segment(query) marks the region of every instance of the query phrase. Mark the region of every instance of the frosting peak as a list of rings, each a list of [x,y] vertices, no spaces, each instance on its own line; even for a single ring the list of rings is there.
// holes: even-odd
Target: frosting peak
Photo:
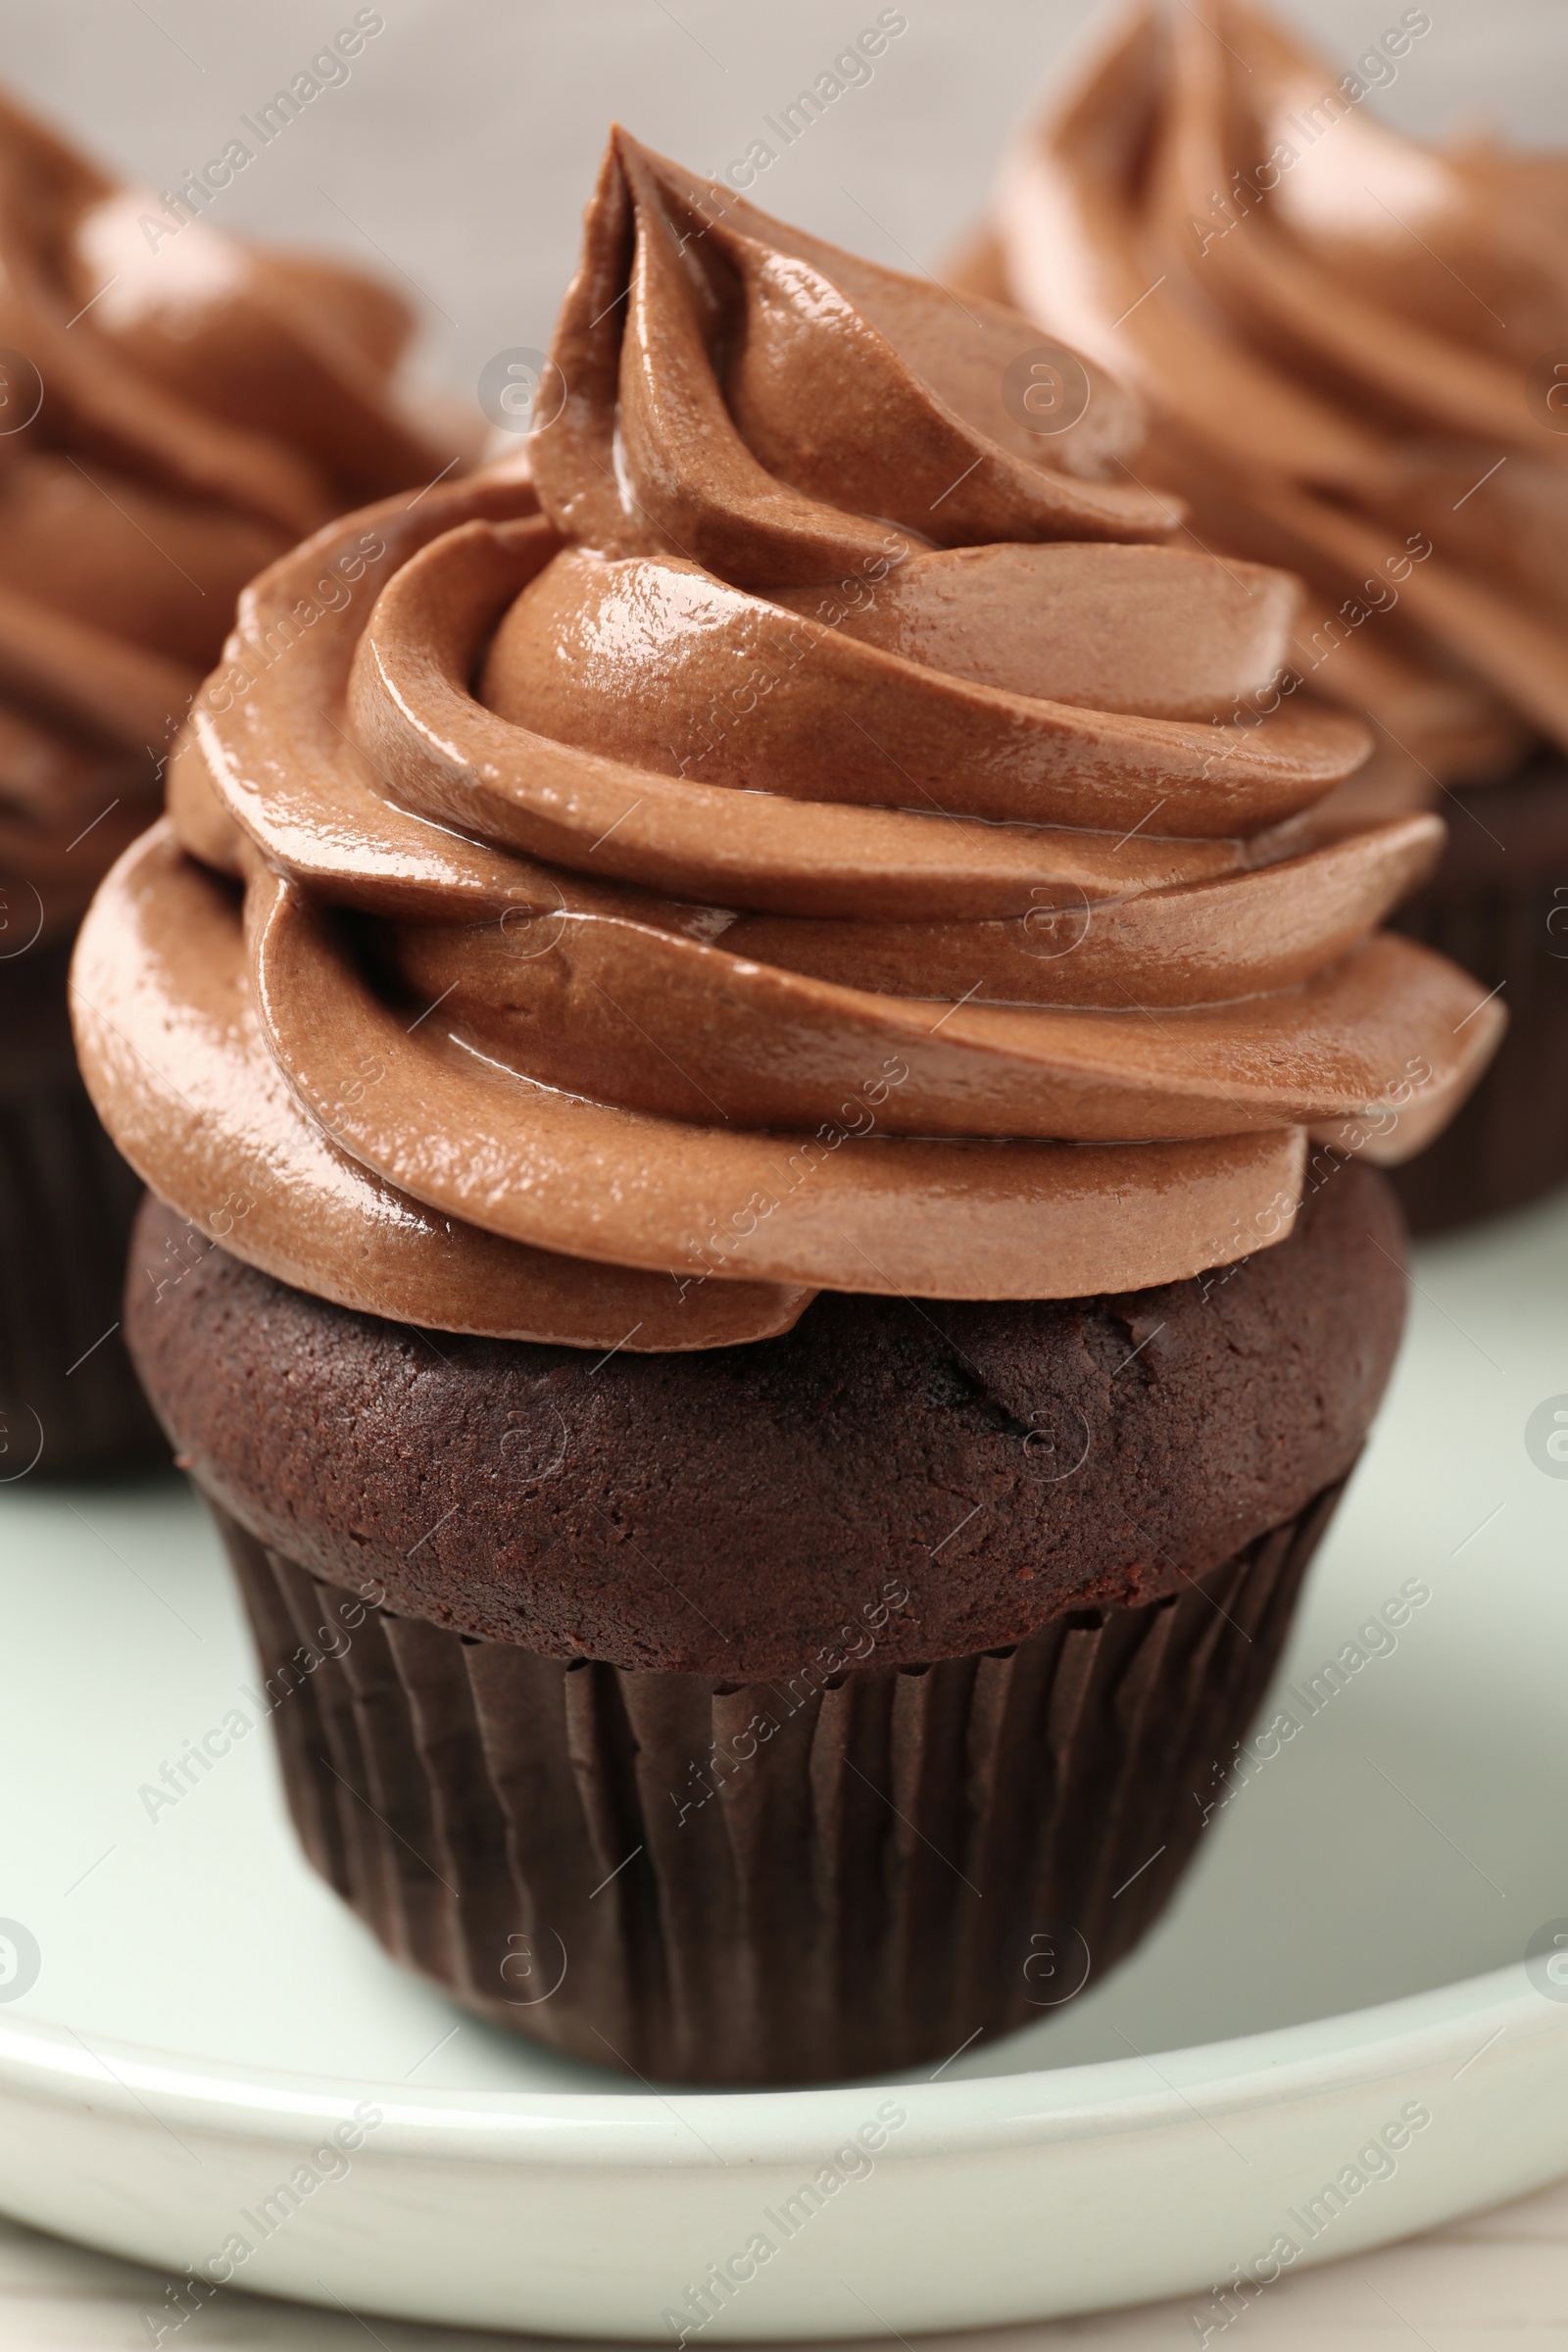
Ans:
[[[1068,352],[1047,362],[1088,404],[1062,434],[1007,409],[1007,371],[1041,354],[1038,329],[793,233],[615,133],[554,350],[560,411],[534,437],[537,490],[514,469],[368,510],[314,539],[256,582],[177,759],[169,827],[124,860],[99,900],[77,958],[78,1028],[89,1080],[126,1154],[194,1219],[226,1198],[224,1247],[331,1298],[427,1325],[637,1349],[721,1346],[787,1326],[816,1287],[938,1297],[1060,1297],[1142,1287],[1231,1261],[1290,1231],[1309,1133],[1386,1157],[1416,1148],[1475,1078],[1501,1019],[1454,967],[1375,926],[1435,857],[1443,828],[1427,814],[1360,825],[1327,805],[1367,750],[1361,726],[1278,685],[1297,591],[1285,574],[1164,545],[1172,508],[1105,475],[1134,445],[1135,408]]]
[[[1142,428],[1136,406],[1100,371],[1083,368],[1084,412],[1047,444],[1004,399],[1008,367],[1038,342],[1017,313],[879,269],[775,222],[740,198],[685,173],[614,131],[586,222],[583,259],[560,318],[553,353],[564,394],[559,415],[533,436],[534,473],[543,510],[564,535],[611,554],[674,553],[751,587],[817,582],[885,554],[889,520],[928,547],[1031,539],[1132,540],[1163,535],[1174,518],[1170,504],[1131,485],[1113,465],[1136,450]]]

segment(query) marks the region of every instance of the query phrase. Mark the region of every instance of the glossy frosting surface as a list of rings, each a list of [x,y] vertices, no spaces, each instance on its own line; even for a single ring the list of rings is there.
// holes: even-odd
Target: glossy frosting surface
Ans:
[[[188,203],[183,220],[149,190],[122,187],[0,96],[0,955],[72,925],[100,875],[157,810],[168,743],[220,648],[243,583],[327,517],[366,498],[431,479],[452,455],[397,412],[387,385],[411,325],[403,305],[371,280],[318,260],[268,253],[227,240]]]
[[[1065,434],[1038,435],[998,388],[1038,332],[1015,314],[876,269],[790,230],[614,134],[554,347],[562,397],[519,466],[368,509],[322,532],[257,581],[174,761],[169,822],[120,862],[85,928],[75,977],[83,1067],[110,1128],[154,1188],[233,1252],[320,1296],[429,1326],[635,1350],[710,1348],[787,1327],[817,1288],[943,1298],[1069,1298],[1185,1279],[1289,1233],[1310,1137],[1392,1158],[1439,1126],[1486,1062],[1502,1016],[1455,967],[1376,926],[1436,857],[1443,827],[1427,814],[1358,822],[1334,798],[1368,748],[1359,723],[1301,696],[1261,713],[1295,607],[1288,578],[1164,544],[1166,506],[1115,474],[1140,430],[1134,405],[1091,370],[1086,411]],[[287,630],[323,577],[348,581],[347,600]]]
[[[1532,731],[1568,740],[1568,162],[1474,140],[1438,147],[1399,137],[1377,120],[1378,87],[1418,64],[1433,14],[1413,7],[1350,69],[1332,66],[1245,0],[1143,0],[1123,13],[1088,69],[1017,146],[1001,175],[992,247],[973,256],[970,275],[1003,288],[1046,327],[1139,387],[1152,422],[1137,480],[1181,495],[1200,542],[1295,568],[1308,587],[1287,659],[1312,691],[1371,717],[1382,772],[1401,771],[1418,795],[1456,777],[1483,781],[1511,765]]]

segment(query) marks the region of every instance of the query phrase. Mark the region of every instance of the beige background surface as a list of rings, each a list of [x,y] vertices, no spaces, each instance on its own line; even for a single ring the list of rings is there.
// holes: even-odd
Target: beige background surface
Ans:
[[[328,92],[227,190],[215,220],[243,233],[326,247],[396,274],[423,319],[419,372],[461,394],[497,349],[546,343],[607,120],[620,114],[643,137],[703,171],[723,165],[877,10],[877,0],[384,0],[385,30],[368,45],[348,85]],[[907,0],[908,30],[890,46],[870,85],[850,91],[772,170],[756,194],[767,208],[896,266],[929,266],[980,207],[999,143],[1077,40],[1091,12],[1058,0]],[[162,188],[212,153],[354,13],[354,0],[3,0],[0,21],[6,80],[117,168]],[[1425,2344],[1434,2352],[1526,2352],[1568,2344],[1568,2184],[1406,2245],[1286,2280],[1216,2342],[1261,2352],[1324,2345],[1348,2352]],[[1568,78],[1566,0],[1429,0],[1434,25],[1378,105],[1391,122],[1424,132],[1494,124],[1521,138],[1560,139]],[[0,2222],[0,2342],[8,2352],[126,2352],[153,2342],[144,2314],[163,2308],[162,2279]],[[189,2351],[341,2352],[373,2339],[391,2352],[449,2352],[506,2341],[226,2297],[164,2342]],[[1083,2344],[1125,2352],[1199,2341],[1185,2304],[1000,2335],[996,2352]],[[1346,62],[1401,13],[1395,0],[1300,0],[1289,13]]]
[[[1208,2337],[1209,2352],[1558,2352],[1568,2341],[1568,2182],[1530,2199],[1393,2248],[1283,2279],[1227,2330]],[[0,2340],[9,2352],[150,2352],[153,2336],[145,2315],[167,2316],[164,2278],[67,2246],[0,2221]],[[545,2352],[544,2340],[361,2320],[345,2312],[317,2312],[228,2293],[162,2341],[168,2352]],[[917,2352],[1061,2352],[1081,2346],[1096,2352],[1173,2352],[1199,2344],[1190,2303],[1176,2302],[1080,2320],[987,2333],[916,2338]]]

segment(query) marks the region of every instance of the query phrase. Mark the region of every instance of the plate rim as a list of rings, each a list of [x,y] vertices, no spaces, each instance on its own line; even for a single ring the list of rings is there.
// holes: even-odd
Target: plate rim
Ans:
[[[0,2101],[14,2096],[65,2106],[82,2103],[147,2121],[146,2093],[195,2131],[279,2142],[352,2115],[368,2098],[383,2109],[375,2139],[377,2156],[474,2162],[708,2171],[718,2154],[760,2166],[816,2159],[826,2139],[857,2129],[877,2092],[905,2104],[907,2120],[883,2151],[894,2162],[978,2154],[1156,2128],[1203,2103],[1207,2113],[1240,2118],[1428,2066],[1462,2049],[1479,2020],[1498,2023],[1470,2063],[1506,2035],[1514,2044],[1568,2034],[1568,2003],[1555,2006],[1533,1986],[1523,1961],[1355,2010],[1184,2048],[934,2083],[887,2078],[819,2087],[719,2091],[664,2086],[628,2090],[456,2090],[273,2069],[168,2052],[108,2037],[89,2042],[69,2026],[42,2019],[0,2021]]]

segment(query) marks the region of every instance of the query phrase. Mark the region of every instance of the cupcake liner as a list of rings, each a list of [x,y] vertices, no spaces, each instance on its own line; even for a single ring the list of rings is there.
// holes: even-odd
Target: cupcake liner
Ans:
[[[251,1615],[291,1814],[310,1860],[398,1958],[487,2019],[577,2056],[662,2080],[722,2083],[809,2082],[912,2067],[1043,2016],[1128,1953],[1166,1904],[1198,1840],[1211,1790],[1252,1717],[1281,1650],[1301,1578],[1344,1482],[1209,1574],[1154,1604],[1069,1611],[1016,1646],[912,1668],[859,1667],[746,1685],[552,1657],[404,1617],[320,1581],[213,1506]]]
[[[1452,855],[1434,885],[1397,912],[1393,926],[1457,962],[1489,990],[1499,990],[1510,1018],[1499,1049],[1477,1088],[1443,1134],[1412,1161],[1389,1172],[1412,1231],[1421,1235],[1506,1211],[1568,1182],[1568,777],[1554,772],[1544,784],[1535,778],[1463,796],[1490,831],[1501,834],[1517,873],[1503,869],[1501,856],[1488,853],[1482,872],[1468,882]],[[1464,831],[1460,845],[1474,866],[1481,864],[1473,835]]]
[[[0,1032],[0,1480],[25,1475],[29,1468],[44,1473],[114,1469],[167,1454],[167,1447],[133,1371],[119,1332],[130,1229],[142,1188],[100,1125],[75,1068],[65,1019],[64,966],[56,993],[39,1008],[40,980],[29,973],[25,1004],[11,975],[0,974],[0,1017],[12,1015]]]

